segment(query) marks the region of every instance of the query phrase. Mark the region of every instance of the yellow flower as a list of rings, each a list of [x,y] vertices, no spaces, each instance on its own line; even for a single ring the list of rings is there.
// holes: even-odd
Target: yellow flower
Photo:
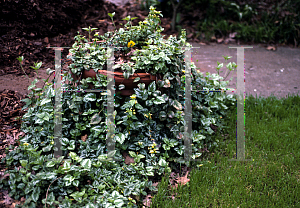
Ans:
[[[52,142],[49,144],[53,145],[54,143],[54,141],[50,141]]]
[[[143,115],[148,118],[148,115],[146,114]]]
[[[132,99],[136,99],[136,95],[131,95],[130,98]]]
[[[28,146],[29,145],[26,141],[24,144],[24,146]]]
[[[151,155],[153,153],[155,152],[152,150],[150,150]]]
[[[132,200],[132,198],[130,197],[128,197],[128,200]]]
[[[185,70],[182,70],[183,73],[185,73]]]
[[[197,70],[197,73],[200,73],[200,70]]]
[[[200,164],[199,167],[203,166],[203,164]]]
[[[135,44],[131,39],[130,43],[129,41],[127,47],[133,47]]]

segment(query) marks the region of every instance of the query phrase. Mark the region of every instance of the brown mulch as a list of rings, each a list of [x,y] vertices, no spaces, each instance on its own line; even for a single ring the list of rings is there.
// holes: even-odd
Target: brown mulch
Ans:
[[[22,132],[18,132],[21,126],[21,120],[22,116],[27,112],[23,110],[22,109],[25,104],[25,102],[21,101],[23,99],[27,97],[25,96],[10,90],[1,90],[0,93],[0,160],[6,156],[5,153],[5,148],[6,148],[10,145],[14,145],[16,140],[19,136],[23,134]],[[1,172],[4,168],[3,166],[2,168],[2,163],[0,163],[0,168]]]
[[[25,59],[24,68],[26,73],[31,75],[34,70],[29,67],[35,62],[41,61],[46,65],[53,64],[54,54],[54,50],[45,47],[70,47],[74,42],[74,36],[77,35],[77,31],[88,37],[88,33],[80,28],[89,26],[99,28],[97,31],[101,35],[114,28],[111,19],[107,14],[115,12],[114,20],[118,29],[122,26],[118,23],[127,23],[121,19],[129,15],[138,18],[133,21],[133,25],[137,25],[139,21],[142,21],[148,15],[148,11],[140,11],[138,4],[129,3],[125,6],[119,7],[109,2],[105,2],[102,0],[87,0],[83,1],[79,0],[75,1],[68,0],[68,1],[53,1],[50,3],[45,0],[28,0],[22,1],[13,0],[0,2],[0,7],[3,8],[0,14],[0,46],[0,75],[11,74],[24,75],[19,63],[16,58],[23,55]],[[165,28],[164,34],[178,34],[175,32],[170,31],[170,18],[162,18],[162,26]],[[65,57],[68,53],[68,50],[64,50],[61,57]]]

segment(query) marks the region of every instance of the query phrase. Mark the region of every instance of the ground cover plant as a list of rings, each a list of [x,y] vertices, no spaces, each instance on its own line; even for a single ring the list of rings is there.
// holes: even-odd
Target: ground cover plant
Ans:
[[[126,50],[131,50],[134,46],[143,48],[141,57],[134,53],[132,57],[133,64],[124,63],[119,65],[127,77],[141,68],[154,74],[159,72],[164,73],[163,80],[159,82],[152,82],[147,88],[141,83],[135,90],[135,94],[130,97],[124,98],[117,94],[114,102],[115,110],[114,114],[116,122],[114,140],[116,144],[113,154],[118,161],[109,160],[106,148],[106,134],[107,128],[106,117],[107,97],[105,93],[100,94],[83,92],[88,88],[88,83],[93,83],[96,89],[104,89],[108,83],[107,77],[100,75],[95,79],[83,79],[76,87],[72,84],[63,84],[69,91],[62,94],[62,138],[61,143],[64,156],[54,159],[53,154],[55,144],[54,137],[54,81],[45,80],[44,88],[35,88],[37,78],[27,90],[32,90],[28,98],[23,100],[27,103],[23,108],[28,110],[22,119],[22,131],[27,135],[20,137],[18,147],[10,146],[5,161],[8,168],[7,172],[9,176],[1,180],[1,186],[9,189],[10,195],[17,199],[25,196],[25,201],[22,207],[54,206],[65,207],[137,207],[142,205],[142,199],[148,192],[157,190],[152,184],[153,179],[158,179],[170,171],[179,163],[177,159],[183,157],[184,147],[183,141],[184,123],[184,101],[185,66],[183,65],[184,53],[180,46],[189,47],[183,30],[179,39],[171,36],[164,41],[159,31],[151,34],[152,29],[157,29],[159,21],[159,13],[151,6],[148,18],[137,26],[130,25],[130,16],[125,20],[129,22],[113,34],[109,33],[101,37],[95,34],[94,43],[89,43],[90,39],[79,35],[75,37],[75,42],[70,52],[75,54],[72,58],[73,63],[69,69],[74,73],[80,73],[83,69],[100,68],[106,57],[99,48],[90,54],[86,54],[87,50],[96,47],[95,43],[98,37],[110,44],[128,45]],[[192,142],[192,159],[201,158],[204,147],[211,151],[218,147],[219,143],[211,126],[215,125],[220,130],[225,128],[223,120],[226,116],[227,107],[234,105],[234,97],[223,92],[192,92],[193,121]],[[192,62],[191,69],[193,90],[226,90],[227,81],[220,81],[224,78],[217,74],[208,74],[205,78]],[[63,81],[74,81],[68,71],[63,71]],[[230,72],[236,68],[236,63],[230,62],[225,66]],[[42,63],[36,63],[34,69],[38,70]],[[218,63],[217,70],[223,67],[223,63]],[[159,53],[155,54],[153,48],[157,48]],[[75,59],[84,54],[83,59]],[[165,88],[164,93],[158,88]]]
[[[230,108],[226,123],[229,128],[224,133],[218,135],[221,142],[218,150],[210,155],[197,165],[190,173],[190,181],[184,186],[180,186],[176,190],[169,181],[170,175],[164,177],[159,185],[158,194],[152,198],[152,207],[216,207],[299,207],[300,203],[298,197],[300,193],[300,156],[299,152],[300,144],[299,129],[300,99],[299,95],[294,95],[287,98],[278,99],[274,95],[267,98],[256,98],[252,96],[246,96],[245,105],[245,133],[246,159],[253,159],[255,160],[240,162],[227,160],[235,158],[236,148],[236,108]]]
[[[173,18],[176,22],[176,29],[179,31],[187,26],[182,22],[187,22],[191,25],[196,25],[195,30],[189,31],[194,35],[201,40],[206,39],[207,41],[214,40],[219,43],[223,42],[226,38],[234,38],[243,41],[261,43],[278,43],[291,44],[295,46],[299,46],[300,30],[300,2],[291,0],[285,1],[249,1],[233,0],[229,1],[219,0],[190,0],[184,1],[164,0],[150,2],[159,7],[163,14]],[[178,11],[174,14],[175,5],[180,4]],[[151,3],[147,1],[140,1],[143,2]]]

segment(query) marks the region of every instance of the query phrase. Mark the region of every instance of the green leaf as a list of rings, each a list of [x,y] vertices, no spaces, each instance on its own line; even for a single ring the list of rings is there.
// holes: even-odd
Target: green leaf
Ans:
[[[36,171],[40,168],[40,165],[35,165],[37,166],[33,166],[32,168],[35,172]]]
[[[93,115],[91,119],[90,124],[96,124],[100,123],[102,119],[99,115],[98,113],[97,113]]]
[[[134,158],[136,157],[136,153],[132,151],[129,151],[129,155]]]
[[[152,106],[153,104],[154,103],[150,100],[146,100],[146,104],[145,102],[146,106]]]
[[[119,199],[116,199],[114,202],[115,206],[118,207],[122,207],[124,203],[123,200]]]
[[[50,98],[45,98],[41,101],[41,105],[43,105],[52,101],[51,100]]]
[[[22,62],[24,60],[24,56],[21,56],[16,59],[20,62]]]
[[[70,141],[66,138],[64,136],[61,140],[61,144],[64,146],[67,146],[69,142]]]
[[[135,106],[136,109],[140,109],[140,110],[144,108],[138,103],[136,103]]]
[[[97,97],[96,99],[96,94],[94,93],[89,93],[85,95],[83,99],[84,102],[91,102],[96,101]]]
[[[157,105],[158,104],[166,103],[165,102],[165,100],[163,96],[157,96],[155,100],[152,102]]]
[[[144,126],[143,123],[139,122],[136,122],[134,125],[136,129],[140,128]]]
[[[169,118],[174,118],[175,114],[173,111],[170,111],[168,115]]]
[[[165,111],[160,111],[159,118],[162,122],[163,121],[166,120],[167,115]]]
[[[134,105],[136,101],[137,100],[130,100],[129,102],[132,108],[133,105],[134,107]]]
[[[28,160],[20,160],[20,162],[22,166],[22,167],[26,167],[27,163],[28,165]]]
[[[84,169],[90,170],[91,166],[91,160],[89,159],[83,159],[80,164],[82,164],[80,165],[84,167]]]
[[[51,167],[55,166],[55,162],[53,161],[49,161],[46,163],[46,167]]]
[[[72,186],[73,185],[77,187],[79,186],[79,180],[75,180],[72,182]]]
[[[63,170],[69,170],[71,166],[70,161],[65,161],[63,165]]]
[[[115,12],[111,13],[108,13],[108,14],[112,19],[115,14]]]
[[[49,152],[51,150],[52,146],[53,145],[49,145],[47,146],[42,149],[44,153],[45,152]]]
[[[109,151],[107,155],[107,157],[111,158],[116,154],[116,150],[112,150],[114,151]]]
[[[119,90],[121,90],[125,89],[125,85],[124,84],[120,84],[119,86]]]
[[[131,190],[127,188],[125,188],[124,190],[124,194],[123,192],[124,196],[129,196],[131,194]]]
[[[155,60],[154,61],[159,59],[160,58],[159,55],[153,55],[155,56],[151,56],[151,60]]]
[[[160,52],[159,55],[161,58],[165,58],[165,53],[164,52]]]
[[[75,177],[69,174],[68,174],[62,179],[70,182],[71,182],[75,180]]]
[[[120,144],[124,144],[123,143],[125,140],[125,135],[122,133],[118,133],[120,134],[117,134],[115,138],[116,138],[116,142],[117,140]]]
[[[73,152],[70,152],[69,155],[73,160],[75,160],[77,156],[77,154]]]
[[[130,75],[130,73],[126,71],[124,73],[123,71],[123,75],[125,79],[128,79]]]
[[[144,90],[145,88],[145,83],[139,83],[138,86],[140,90]]]
[[[130,16],[126,16],[128,17],[121,19],[124,20],[129,21],[130,20]]]
[[[35,188],[31,196],[33,201],[36,202],[38,201],[40,193],[40,187],[36,188]]]
[[[182,110],[182,106],[180,102],[176,100],[173,100],[173,107],[177,109],[178,110]]]
[[[158,163],[159,165],[164,167],[167,166],[167,162],[162,158],[161,158]]]
[[[35,86],[35,84],[31,85],[28,87],[28,90],[30,90],[34,88]]]
[[[138,78],[135,78],[133,82],[138,82],[140,79],[140,77],[136,77]]]
[[[156,90],[156,85],[154,80],[153,82],[149,84],[148,89],[148,91],[153,92]]]
[[[151,61],[147,59],[145,61],[144,59],[144,64],[147,65],[151,63]]]

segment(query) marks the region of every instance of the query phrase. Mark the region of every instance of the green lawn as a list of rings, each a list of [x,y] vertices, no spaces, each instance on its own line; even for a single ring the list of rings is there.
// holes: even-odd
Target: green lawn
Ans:
[[[197,167],[192,169],[190,177],[190,182],[184,186],[180,186],[176,191],[177,194],[174,200],[170,197],[176,193],[169,189],[167,180],[163,180],[159,185],[158,193],[152,199],[152,207],[166,208],[171,207],[233,207],[237,208],[250,207],[300,207],[300,126],[300,96],[294,96],[279,100],[274,97],[264,98],[255,98],[246,96],[245,107],[246,118],[245,125],[245,151],[246,159],[254,159],[254,161],[227,161],[235,157],[236,149],[236,108],[232,108],[226,121],[230,127],[228,132],[223,132],[223,135],[230,134],[225,140],[219,133],[221,144],[219,150],[209,156],[202,162],[197,162]]]

